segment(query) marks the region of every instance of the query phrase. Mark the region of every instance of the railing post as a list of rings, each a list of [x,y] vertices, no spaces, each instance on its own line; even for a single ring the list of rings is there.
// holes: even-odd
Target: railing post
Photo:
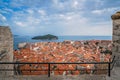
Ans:
[[[48,63],[48,77],[50,77],[50,63]]]
[[[108,74],[109,78],[111,75],[110,64],[109,62],[108,64]]]

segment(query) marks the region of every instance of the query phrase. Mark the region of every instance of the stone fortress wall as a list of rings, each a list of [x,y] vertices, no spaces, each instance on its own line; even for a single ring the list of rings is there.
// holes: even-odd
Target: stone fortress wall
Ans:
[[[120,11],[118,12],[117,12],[111,16],[111,17],[113,21],[113,32],[112,39],[113,43],[112,50],[112,54],[116,56],[118,59],[119,60],[120,60]],[[116,63],[118,67],[119,65],[120,67],[120,61],[116,61],[118,62]]]
[[[4,26],[0,26],[0,62],[13,62],[13,40],[12,33],[9,27]],[[13,65],[1,64],[0,65],[0,69],[13,69]],[[0,71],[0,75],[13,75],[13,71]]]

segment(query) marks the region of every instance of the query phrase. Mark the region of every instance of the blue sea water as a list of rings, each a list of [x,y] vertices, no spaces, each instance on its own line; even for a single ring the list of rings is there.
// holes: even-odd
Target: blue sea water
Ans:
[[[43,40],[45,41],[41,40],[36,40],[30,39],[33,37],[27,36],[14,36],[14,49],[18,49],[17,48],[18,43],[25,42],[52,42],[50,41],[55,42],[61,42],[65,40],[72,40],[74,41],[79,40],[112,40],[112,36],[58,36],[59,39],[57,40]]]

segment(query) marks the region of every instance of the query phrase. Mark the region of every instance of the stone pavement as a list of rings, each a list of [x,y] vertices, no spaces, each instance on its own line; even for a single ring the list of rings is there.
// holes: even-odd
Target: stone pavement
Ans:
[[[112,71],[111,72],[111,77],[106,76],[106,80],[120,80],[120,67],[114,67]]]
[[[120,67],[114,67],[112,71],[111,72],[111,77],[109,77],[106,75],[87,75],[89,74],[81,75],[72,75],[74,76],[70,75],[64,76],[60,75],[48,77],[47,75],[39,76],[32,76],[28,75],[27,77],[27,75],[21,76],[23,75],[17,76],[18,75],[14,76],[1,76],[0,74],[0,80],[120,80]]]
[[[106,76],[101,76],[97,75],[95,76],[91,75],[93,76],[89,75],[82,75],[76,76],[78,75],[74,76],[76,75],[72,76],[71,75],[67,76],[60,76],[62,75],[55,76],[47,77],[47,75],[43,75],[45,76],[2,76],[1,75],[0,80],[106,80],[105,77]]]

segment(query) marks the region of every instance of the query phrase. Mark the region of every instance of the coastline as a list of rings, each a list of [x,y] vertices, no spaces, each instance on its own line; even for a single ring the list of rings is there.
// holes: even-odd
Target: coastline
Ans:
[[[19,49],[17,47],[19,43],[27,42],[28,43],[42,42],[62,42],[66,40],[76,41],[87,40],[112,40],[112,36],[58,36],[59,39],[57,40],[32,40],[30,36],[14,36],[14,49]]]

